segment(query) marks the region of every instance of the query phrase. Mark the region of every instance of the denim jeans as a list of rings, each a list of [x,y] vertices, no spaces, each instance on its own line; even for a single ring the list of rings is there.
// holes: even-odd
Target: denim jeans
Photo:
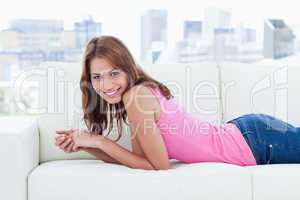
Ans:
[[[233,123],[239,128],[251,150],[255,158],[258,165],[266,164],[289,163],[300,163],[300,128],[292,125],[277,118],[273,117],[269,115],[259,113],[257,114],[249,114],[243,115],[239,117],[229,121],[226,123]]]

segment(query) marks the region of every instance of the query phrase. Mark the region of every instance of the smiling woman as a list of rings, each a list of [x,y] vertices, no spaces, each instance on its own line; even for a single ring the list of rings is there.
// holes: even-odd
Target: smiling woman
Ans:
[[[144,84],[155,85],[159,87],[167,98],[171,98],[171,93],[167,87],[161,83],[155,80],[145,73],[136,63],[133,57],[126,46],[117,38],[110,36],[100,36],[92,39],[88,44],[86,49],[83,70],[80,83],[82,92],[82,100],[84,112],[84,119],[88,128],[91,128],[93,124],[95,124],[100,135],[108,126],[108,118],[107,114],[109,114],[110,119],[116,118],[118,126],[119,136],[116,141],[118,141],[122,133],[122,124],[121,120],[126,123],[127,112],[122,101],[122,95],[135,85]],[[109,133],[112,128],[112,123],[109,126]]]
[[[90,130],[89,134],[95,134],[95,137],[71,135],[70,145],[98,148],[113,159],[105,158],[132,168],[152,170],[161,170],[170,169],[169,159],[175,159],[185,163],[216,162],[228,163],[243,166],[250,166],[259,164],[292,163],[300,163],[299,154],[300,135],[296,134],[300,129],[273,117],[260,114],[252,114],[240,117],[221,125],[215,125],[196,117],[190,113],[173,98],[168,88],[145,73],[135,62],[132,56],[124,44],[117,38],[110,36],[95,37],[88,43],[85,54],[80,85],[82,92],[82,103],[85,123]],[[133,152],[129,151],[116,143],[122,135],[122,122],[129,124],[133,143]],[[114,124],[114,120],[117,120],[119,136],[117,140],[113,141],[103,136],[103,131],[109,127],[109,134]]]
[[[115,67],[112,66],[106,59],[100,58],[95,58],[91,60],[90,66],[92,85],[95,91],[109,103],[112,104],[119,102],[121,98],[122,93],[125,91],[128,86],[128,76],[122,69]]]
[[[127,121],[127,114],[131,121],[130,126],[136,128],[136,117],[130,117],[134,112],[141,113],[133,110],[140,107],[135,107],[136,104],[131,104],[133,98],[139,95],[134,92],[140,85],[158,87],[167,100],[173,97],[166,86],[150,77],[136,64],[133,57],[125,45],[117,38],[110,36],[94,37],[87,45],[84,58],[82,76],[81,75],[80,85],[82,93],[82,105],[84,113],[84,120],[88,128],[91,132],[101,136],[108,127],[108,134],[112,131],[114,119],[117,123],[119,136],[115,141],[111,141],[103,137],[99,137],[99,141],[88,141],[88,144],[96,145],[100,149],[116,161],[133,168],[154,169],[166,169],[169,167],[168,156],[164,144],[160,135],[156,134],[158,138],[149,140],[149,136],[154,135],[149,133],[147,139],[138,136],[139,140],[134,140],[144,149],[133,149],[132,153],[115,143],[122,135],[122,124],[123,122],[129,125]],[[154,119],[155,109],[150,110],[151,114],[146,115]],[[139,115],[140,122],[147,120],[144,115]],[[149,106],[160,106],[155,101],[151,101]],[[74,140],[76,149],[80,143],[80,139]],[[145,101],[142,104],[139,100],[140,105],[146,106]],[[142,150],[146,154],[141,154]],[[159,146],[157,141],[160,141]]]

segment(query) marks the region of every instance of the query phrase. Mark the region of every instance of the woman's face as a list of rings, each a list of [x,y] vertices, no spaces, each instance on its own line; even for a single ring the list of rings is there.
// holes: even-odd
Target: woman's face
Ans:
[[[95,58],[91,60],[90,67],[90,73],[93,88],[94,88],[98,95],[99,94],[106,101],[110,104],[120,103],[118,102],[122,101],[122,95],[123,93],[126,89],[128,85],[128,80],[127,76],[129,76],[117,66],[113,66],[108,62],[104,59],[100,58]]]

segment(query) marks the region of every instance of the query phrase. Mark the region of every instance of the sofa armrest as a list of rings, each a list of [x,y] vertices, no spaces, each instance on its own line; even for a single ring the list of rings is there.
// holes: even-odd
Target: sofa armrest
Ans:
[[[27,200],[27,178],[30,173],[39,163],[39,136],[37,120],[35,118],[27,117],[15,117],[10,116],[6,117],[0,117],[0,157],[1,161],[0,168],[0,186],[1,194],[0,198],[7,200]]]

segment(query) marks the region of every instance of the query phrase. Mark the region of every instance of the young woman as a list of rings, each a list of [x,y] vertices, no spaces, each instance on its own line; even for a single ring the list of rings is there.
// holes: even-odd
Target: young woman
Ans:
[[[161,170],[170,169],[170,157],[186,163],[209,162],[220,162],[246,166],[264,164],[287,163],[300,163],[300,129],[281,120],[265,114],[250,114],[244,115],[220,125],[214,125],[195,117],[189,113],[180,105],[176,101],[166,86],[148,75],[136,64],[128,49],[119,39],[109,36],[102,36],[91,39],[86,48],[80,85],[82,92],[82,103],[85,122],[90,132],[81,131],[77,129],[63,130],[58,130],[59,135],[55,137],[55,144],[66,152],[75,152],[83,150],[106,162],[119,164],[134,168],[152,170]],[[130,127],[132,146],[132,153],[115,142],[122,136],[122,121]],[[117,140],[113,141],[102,135],[109,125],[108,134],[112,130],[114,119],[117,123],[119,136]]]

